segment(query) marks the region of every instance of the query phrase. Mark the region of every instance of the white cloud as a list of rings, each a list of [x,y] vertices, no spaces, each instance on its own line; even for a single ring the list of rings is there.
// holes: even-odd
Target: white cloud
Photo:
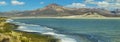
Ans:
[[[91,2],[95,0],[93,0],[85,0],[85,2]]]
[[[40,2],[40,4],[44,4],[44,2]]]
[[[120,3],[114,3],[112,6],[112,7],[117,8],[119,8],[120,10]]]
[[[24,5],[25,3],[24,2],[20,2],[16,0],[13,0],[11,1],[12,5]]]
[[[93,0],[85,0],[85,3],[88,4],[95,4],[97,3]]]
[[[96,0],[85,0],[85,2],[83,3],[73,3],[69,5],[65,6],[67,7],[78,8],[88,7],[89,9],[90,7],[85,5],[89,4],[92,5],[96,5],[98,6],[93,6],[92,8],[96,7],[101,8],[112,9],[116,9],[116,8],[120,9],[120,0],[102,0],[104,1]]]
[[[75,8],[85,8],[87,6],[85,4],[79,3],[73,3],[69,5],[64,6],[66,7]]]
[[[96,4],[100,7],[104,8],[109,7],[110,3],[109,3],[105,1],[101,1],[103,2],[98,2],[98,4]]]
[[[120,3],[118,2],[112,2],[112,4],[109,0],[105,0],[107,1],[98,2],[97,6],[98,4],[98,7],[102,8],[111,9],[120,9]]]
[[[120,0],[117,0],[115,1],[120,3]]]
[[[112,2],[116,0],[114,0],[105,0],[103,1]]]
[[[4,1],[1,1],[0,4],[1,5],[5,5],[8,4]]]
[[[120,3],[116,3],[115,5],[119,7],[120,7]]]

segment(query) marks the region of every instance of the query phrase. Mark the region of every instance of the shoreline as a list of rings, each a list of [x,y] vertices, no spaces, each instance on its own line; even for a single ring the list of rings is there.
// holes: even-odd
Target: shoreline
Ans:
[[[120,17],[11,17],[11,19],[25,19],[38,18],[47,18],[60,19],[120,19]]]
[[[111,16],[110,20],[112,18]],[[32,18],[34,17],[29,17]],[[118,17],[117,19],[119,19]],[[116,20],[116,17],[115,18]],[[60,19],[61,19],[61,18],[60,17]]]
[[[20,25],[15,24],[10,22],[6,22],[8,18],[2,19],[1,17],[0,20],[1,18],[0,23],[0,27],[1,25],[0,30],[0,42],[59,42],[60,40],[60,39],[53,37],[55,36],[49,35],[44,35],[39,33],[39,34],[35,32],[36,33],[23,31],[18,30],[14,30],[17,29]],[[3,21],[4,20],[6,21]],[[2,26],[2,24],[3,24],[3,25]]]
[[[53,31],[50,31],[48,30],[49,32],[39,32],[39,31],[36,31],[34,32],[34,30],[29,30],[29,29],[24,30],[23,28],[21,29],[19,28],[19,29],[17,29],[17,31],[21,31],[24,32],[24,31],[29,33],[33,33],[34,34],[48,35],[48,36],[52,36],[55,40],[57,40],[57,42],[76,42],[76,39],[67,36],[67,35],[64,34],[60,34]],[[47,29],[46,30],[49,29],[49,27],[45,26],[45,29],[47,27]],[[44,27],[44,26],[43,26]],[[51,29],[51,28],[50,29]],[[23,30],[22,29],[23,29]],[[43,30],[43,29],[42,29]],[[55,41],[54,42],[55,42]]]

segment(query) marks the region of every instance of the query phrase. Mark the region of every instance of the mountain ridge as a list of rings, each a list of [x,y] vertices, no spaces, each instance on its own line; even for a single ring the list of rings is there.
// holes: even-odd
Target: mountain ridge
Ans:
[[[67,8],[54,3],[53,3],[51,4],[50,4],[43,8],[39,9],[26,11],[20,12],[16,11],[18,12],[12,11],[14,12],[0,12],[0,16],[15,16],[19,17],[28,16],[42,16],[51,17],[55,16],[53,17],[58,16],[66,16],[79,15],[83,15],[87,13],[92,13],[94,15],[93,13],[96,13],[103,16],[108,17],[119,17],[120,15],[119,11],[120,11],[120,9],[117,13],[112,13],[111,11],[103,9],[97,8],[91,8],[93,9],[89,8],[81,8],[77,9],[73,8]],[[113,12],[114,12],[114,11],[113,10]],[[116,12],[116,11],[115,10],[115,12]]]

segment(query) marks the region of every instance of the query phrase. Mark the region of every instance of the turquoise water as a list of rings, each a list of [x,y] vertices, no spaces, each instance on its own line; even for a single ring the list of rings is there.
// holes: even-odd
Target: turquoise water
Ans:
[[[57,32],[57,33],[62,34],[68,35],[72,37],[73,37],[79,41],[76,42],[120,42],[120,19],[60,19],[46,18],[47,19],[43,18],[39,18],[35,19],[16,19],[13,21],[29,24],[34,24],[44,26],[51,28],[58,31]]]

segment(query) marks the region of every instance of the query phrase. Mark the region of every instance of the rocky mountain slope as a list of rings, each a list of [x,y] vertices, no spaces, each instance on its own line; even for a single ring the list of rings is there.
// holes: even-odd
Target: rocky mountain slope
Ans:
[[[79,15],[83,15],[91,13],[92,15],[92,13],[96,13],[103,16],[108,17],[115,17],[120,16],[120,13],[119,13],[115,11],[111,11],[103,9],[93,8],[92,9],[88,8],[78,8],[80,9],[72,8],[67,8],[54,3],[52,4],[50,4],[43,8],[39,9],[26,11],[20,12],[14,12],[16,11],[12,12],[2,12],[4,13],[0,12],[0,16],[21,16],[19,17],[28,16],[43,16],[41,17],[45,16],[48,17],[61,16],[66,16]]]

